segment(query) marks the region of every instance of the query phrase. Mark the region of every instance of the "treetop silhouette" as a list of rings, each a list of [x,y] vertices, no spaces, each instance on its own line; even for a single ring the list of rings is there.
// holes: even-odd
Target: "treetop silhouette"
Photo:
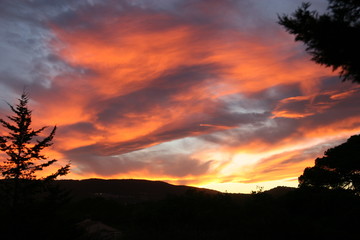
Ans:
[[[354,82],[360,83],[360,62],[359,58],[360,54],[360,0],[328,0],[329,4],[327,10],[324,14],[320,14],[316,11],[309,11],[310,3],[303,3],[291,16],[287,15],[278,16],[279,22],[289,33],[295,35],[295,40],[303,42],[306,46],[306,51],[312,55],[312,60],[319,64],[331,67],[334,71],[340,69],[340,75],[343,81],[348,80]]]
[[[345,143],[325,151],[324,157],[318,158],[315,161],[315,166],[306,168],[303,174],[299,178],[299,187],[323,187],[331,189],[347,189],[355,191],[356,193],[360,193],[360,135],[354,135],[348,139]]]
[[[8,131],[8,135],[0,136],[0,150],[7,154],[7,158],[0,166],[1,173],[5,179],[15,179],[13,180],[23,179],[32,180],[37,179],[36,173],[53,164],[58,160],[47,160],[47,157],[41,152],[47,147],[52,146],[52,141],[56,131],[56,127],[55,125],[49,135],[40,140],[36,138],[48,127],[43,127],[39,129],[35,130],[31,127],[32,120],[31,117],[32,111],[28,109],[27,103],[29,99],[27,93],[23,92],[19,100],[19,103],[15,106],[8,104],[14,115],[6,117],[11,121],[0,119],[1,125]],[[53,180],[59,176],[66,175],[69,171],[70,165],[68,164],[65,166],[60,168],[54,173],[40,179],[41,180]]]

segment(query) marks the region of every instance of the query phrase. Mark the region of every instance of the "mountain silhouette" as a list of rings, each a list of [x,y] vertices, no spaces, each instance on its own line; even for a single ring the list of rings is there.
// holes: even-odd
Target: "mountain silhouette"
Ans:
[[[56,180],[56,183],[63,189],[69,191],[75,199],[83,198],[96,197],[117,200],[121,202],[132,203],[151,200],[159,200],[171,195],[181,195],[190,191],[194,191],[209,194],[217,194],[221,192],[213,190],[181,185],[173,185],[165,182],[136,179],[86,179],[84,180]]]

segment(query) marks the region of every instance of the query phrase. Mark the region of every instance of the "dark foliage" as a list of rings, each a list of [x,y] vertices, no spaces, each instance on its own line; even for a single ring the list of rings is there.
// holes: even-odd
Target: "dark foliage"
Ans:
[[[338,146],[329,149],[324,153],[324,157],[315,159],[315,166],[306,168],[303,174],[299,178],[299,187],[323,187],[331,189],[346,189],[356,192],[354,193],[360,193],[360,135],[355,135],[351,137],[344,143]]]
[[[332,67],[333,71],[339,69],[342,79],[360,83],[360,62],[359,58],[360,52],[360,1],[356,0],[329,0],[328,8],[326,13],[320,14],[316,11],[309,11],[310,3],[303,3],[291,16],[285,15],[279,16],[279,24],[285,27],[288,32],[295,35],[295,40],[303,42],[307,46],[306,51],[312,55],[312,60],[327,67]]]
[[[77,222],[72,222],[72,218],[68,216],[64,217],[63,212],[65,208],[70,202],[71,199],[69,191],[63,190],[54,182],[50,182],[46,184],[41,183],[37,180],[23,180],[21,187],[25,184],[32,187],[27,188],[29,192],[26,197],[26,201],[21,201],[15,206],[8,206],[8,200],[3,198],[4,196],[8,195],[8,192],[3,190],[8,186],[7,180],[0,180],[0,227],[1,239],[7,240],[14,239],[16,240],[31,239],[45,240],[50,239],[54,240],[61,239],[72,239],[77,233],[75,228],[73,227]],[[36,187],[30,186],[36,184]]]

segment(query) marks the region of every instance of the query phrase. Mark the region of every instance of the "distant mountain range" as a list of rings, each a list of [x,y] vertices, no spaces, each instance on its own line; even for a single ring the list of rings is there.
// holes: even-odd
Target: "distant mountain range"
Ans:
[[[122,202],[129,203],[133,203],[151,200],[159,200],[169,196],[177,196],[191,192],[199,192],[207,194],[220,194],[221,192],[213,190],[182,185],[173,185],[165,182],[135,179],[87,179],[83,180],[55,180],[62,189],[69,191],[72,197],[77,199],[82,198],[100,197],[102,198],[111,199]],[[295,189],[290,187],[278,187],[262,192],[276,198],[282,196]],[[240,194],[230,194],[242,198],[251,194]]]
[[[208,194],[217,194],[221,192],[213,190],[181,185],[174,185],[160,181],[156,181],[132,179],[111,179],[107,180],[103,179],[86,179],[84,180],[56,180],[56,182],[61,188],[69,191],[73,197],[78,198],[101,197],[130,203],[151,200],[158,200],[171,195],[180,195],[192,191],[202,192]]]

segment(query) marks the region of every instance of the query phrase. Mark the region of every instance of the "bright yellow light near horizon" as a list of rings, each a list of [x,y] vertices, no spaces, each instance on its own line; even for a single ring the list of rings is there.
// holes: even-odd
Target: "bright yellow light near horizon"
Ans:
[[[279,180],[269,181],[250,183],[234,182],[224,182],[226,183],[215,182],[199,186],[198,187],[216,190],[221,192],[234,193],[250,193],[259,189],[259,188],[263,188],[263,190],[268,190],[279,186],[296,187],[298,186],[298,182],[297,178],[286,178],[288,179],[283,179]]]
[[[233,155],[231,163],[229,164],[221,170],[220,174],[222,174],[226,175],[231,174],[231,175],[238,171],[242,171],[245,169],[251,168],[251,166],[255,164],[262,158],[267,154],[263,154],[243,153],[238,153]]]

